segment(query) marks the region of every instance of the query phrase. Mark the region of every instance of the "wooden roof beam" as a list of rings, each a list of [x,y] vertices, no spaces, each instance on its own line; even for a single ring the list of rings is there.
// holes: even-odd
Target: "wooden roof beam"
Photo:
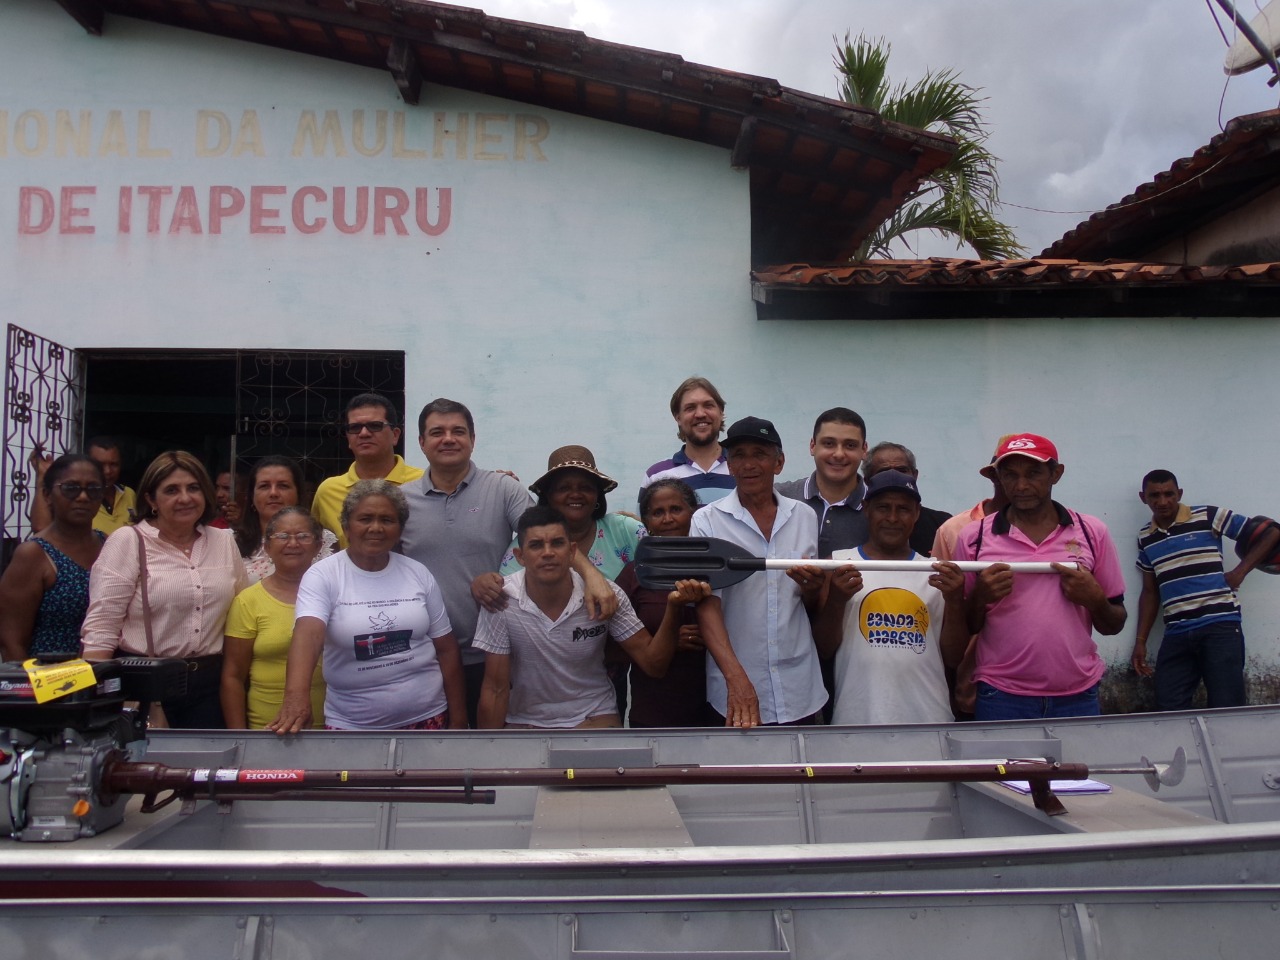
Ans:
[[[730,166],[735,169],[745,169],[750,166],[752,149],[754,145],[756,131],[758,120],[754,115],[747,115],[743,119],[735,142],[730,155]]]
[[[102,36],[104,21],[104,10],[99,0],[57,0],[60,6],[79,24],[90,34],[94,36]]]
[[[392,39],[387,59],[387,65],[406,104],[417,105],[420,101],[423,78],[421,64],[413,47],[402,37],[397,36]]]

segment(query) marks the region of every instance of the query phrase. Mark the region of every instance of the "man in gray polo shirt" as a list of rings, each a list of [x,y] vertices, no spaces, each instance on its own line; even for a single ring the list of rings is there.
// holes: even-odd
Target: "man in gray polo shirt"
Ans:
[[[439,585],[462,654],[469,722],[474,729],[484,669],[485,653],[472,649],[478,611],[470,590],[474,577],[498,569],[521,514],[534,503],[531,496],[514,477],[477,467],[471,460],[475,442],[474,420],[466,405],[441,397],[424,406],[419,416],[419,444],[430,466],[423,478],[401,484],[411,511],[401,537],[401,552],[427,566]]]

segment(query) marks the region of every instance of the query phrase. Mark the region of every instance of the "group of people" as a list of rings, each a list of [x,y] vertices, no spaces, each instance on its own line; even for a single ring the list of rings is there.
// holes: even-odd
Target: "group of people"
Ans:
[[[1092,633],[1117,634],[1126,622],[1120,562],[1106,525],[1053,499],[1065,468],[1052,441],[1029,433],[1003,436],[980,473],[992,482],[992,495],[957,516],[923,506],[914,454],[898,442],[867,445],[865,421],[842,406],[819,414],[809,444],[812,474],[786,483],[783,441],[770,420],[746,416],[725,429],[725,401],[709,380],[693,376],[678,387],[670,400],[681,448],[645,472],[637,517],[609,510],[605,497],[618,486],[583,445],[560,446],[527,490],[513,475],[475,465],[476,426],[467,406],[442,398],[425,405],[416,423],[427,470],[410,466],[395,451],[402,429],[391,400],[364,393],[347,404],[343,426],[354,459],[348,472],[322,481],[308,510],[299,465],[276,455],[255,464],[238,503],[189,452],[167,451],[146,467],[136,493],[119,483],[120,449],[106,437],[90,440],[85,453],[35,459],[40,490],[31,539],[18,548],[0,583],[0,650],[5,658],[138,655],[181,658],[188,664],[187,694],[160,706],[170,726],[275,730],[501,728],[942,722],[970,714],[981,720],[1097,714],[1102,663]],[[1145,641],[1162,611],[1166,631],[1154,669],[1158,708],[1185,708],[1203,679],[1211,707],[1243,703],[1244,641],[1235,591],[1249,570],[1275,560],[1280,528],[1214,507],[1186,506],[1172,473],[1152,471],[1141,487],[1153,518],[1139,536],[1138,566],[1143,575],[1133,667],[1149,676]],[[714,591],[694,576],[662,591],[643,586],[633,561],[645,537],[716,537],[755,557],[799,561]],[[1239,564],[1224,570],[1221,537],[1246,543]],[[817,558],[848,562],[832,570],[803,562]],[[986,561],[981,570],[963,573],[955,561]]]

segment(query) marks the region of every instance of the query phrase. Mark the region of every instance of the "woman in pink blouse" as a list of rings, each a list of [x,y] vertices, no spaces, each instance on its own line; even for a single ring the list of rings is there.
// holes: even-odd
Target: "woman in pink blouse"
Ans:
[[[138,519],[134,525],[123,527],[110,536],[90,574],[90,606],[81,632],[85,659],[103,660],[118,654],[182,658],[188,663],[188,691],[184,697],[162,703],[170,727],[219,728],[224,726],[219,694],[224,626],[232,599],[247,583],[244,567],[231,531],[208,527],[216,512],[213,485],[203,465],[188,451],[165,451],[146,470],[138,487]]]

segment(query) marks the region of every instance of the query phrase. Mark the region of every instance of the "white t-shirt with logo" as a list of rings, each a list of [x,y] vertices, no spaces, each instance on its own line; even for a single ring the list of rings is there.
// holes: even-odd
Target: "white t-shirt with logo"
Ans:
[[[547,728],[576,726],[588,718],[617,711],[615,692],[604,667],[604,642],[609,635],[621,643],[644,629],[625,594],[612,582],[608,583],[618,600],[618,611],[607,621],[591,621],[584,606],[583,580],[575,571],[571,598],[557,621],[547,617],[527,595],[524,569],[504,577],[504,591],[511,601],[498,614],[481,609],[473,646],[485,652],[510,656],[511,689],[506,722]]]
[[[939,640],[945,607],[943,594],[927,582],[933,571],[863,571],[863,589],[849,600],[845,610],[842,643],[834,658],[835,696],[832,724],[886,724],[948,722],[953,721]],[[866,558],[859,549],[834,551],[832,558],[854,563]],[[922,559],[914,552],[909,559]]]
[[[326,623],[323,667],[326,684],[325,723],[337,729],[398,730],[445,712],[447,706],[442,677],[432,641],[452,631],[438,586],[425,565],[393,552],[385,569],[373,573],[358,568],[343,551],[313,565],[303,576],[298,593],[295,617],[314,617]]]

